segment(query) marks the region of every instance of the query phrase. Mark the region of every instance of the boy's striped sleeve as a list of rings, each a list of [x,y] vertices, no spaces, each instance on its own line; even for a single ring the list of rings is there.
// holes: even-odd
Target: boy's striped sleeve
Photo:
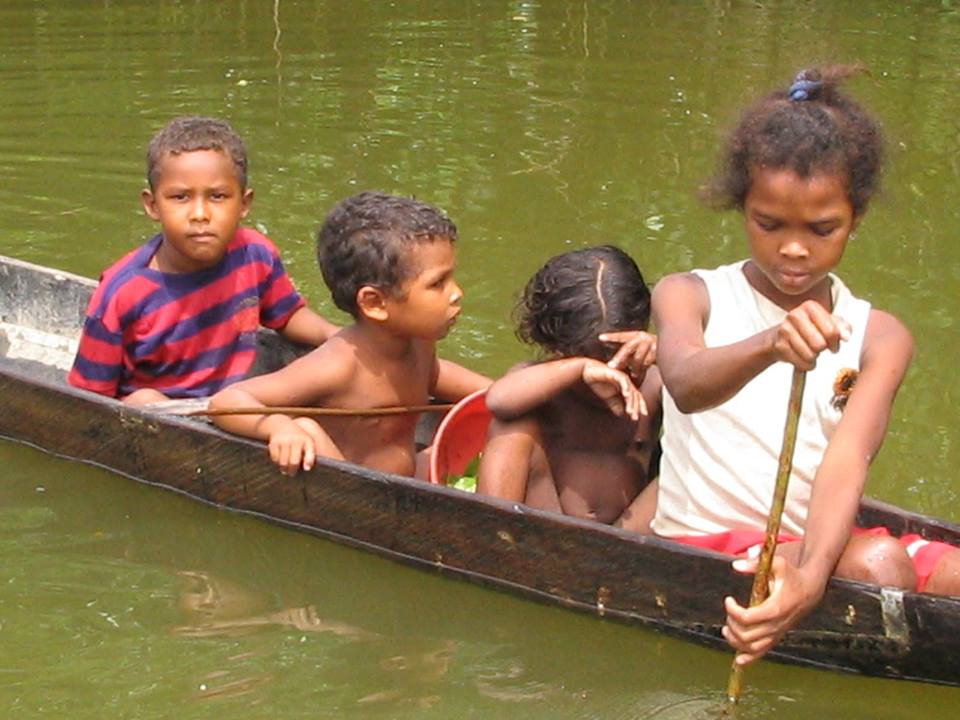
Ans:
[[[260,294],[260,321],[263,326],[278,330],[283,328],[295,312],[306,305],[305,301],[295,288],[274,245],[268,240],[271,256],[271,270],[264,282]]]
[[[68,375],[68,381],[71,385],[111,397],[117,397],[119,384],[123,366],[122,359],[123,353],[121,333],[110,331],[99,319],[88,316],[85,321],[73,367]]]

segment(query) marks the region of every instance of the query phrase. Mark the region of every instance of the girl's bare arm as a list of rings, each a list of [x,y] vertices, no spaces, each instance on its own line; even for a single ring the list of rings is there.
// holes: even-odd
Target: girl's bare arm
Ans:
[[[522,366],[509,372],[491,385],[487,393],[487,405],[493,415],[501,420],[512,420],[523,416],[542,406],[562,392],[580,383],[584,383],[617,415],[627,415],[635,420],[645,411],[642,395],[625,373],[590,358],[575,357]]]
[[[818,603],[848,541],[866,481],[869,465],[879,450],[886,432],[895,396],[912,357],[913,342],[909,332],[895,317],[874,309],[870,315],[861,360],[862,369],[814,480],[799,566],[795,568],[788,562],[780,566],[780,576],[769,599],[755,608],[745,609],[728,598],[728,630],[724,633],[742,656],[741,662],[751,662],[761,656],[794,624]]]
[[[815,301],[808,300],[790,312],[782,323],[736,343],[706,349],[703,334],[710,312],[708,293],[702,280],[689,272],[669,276],[660,281],[654,289],[652,303],[653,318],[658,330],[657,360],[664,383],[680,410],[687,413],[701,411],[719,405],[732,397],[759,373],[775,362],[785,361],[803,369],[812,368],[819,353],[827,349],[836,350],[847,332],[844,324]]]
[[[477,491],[482,494],[518,502],[524,502],[527,492],[528,479],[531,467],[531,457],[538,433],[536,422],[533,418],[509,422],[500,422],[495,419],[491,422],[487,441],[479,464]]]
[[[585,358],[569,358],[560,360],[518,366],[494,382],[488,390],[486,398],[488,408],[495,417],[501,420],[512,420],[527,414],[541,406],[561,392],[581,381]]]

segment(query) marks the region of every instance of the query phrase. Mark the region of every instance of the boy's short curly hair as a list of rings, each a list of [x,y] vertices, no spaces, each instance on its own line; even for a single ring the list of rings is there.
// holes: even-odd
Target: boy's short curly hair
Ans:
[[[415,276],[418,270],[410,261],[408,250],[415,244],[440,240],[456,242],[458,229],[449,218],[434,206],[412,199],[392,195],[377,191],[365,191],[339,202],[329,213],[317,235],[317,256],[322,275],[337,307],[357,318],[357,293],[364,286],[375,287],[392,296],[401,296],[403,284]]]
[[[215,150],[223,153],[232,160],[241,189],[246,189],[248,164],[246,148],[244,142],[228,123],[220,119],[198,116],[182,116],[172,120],[153,137],[148,146],[146,158],[147,177],[150,188],[154,189],[159,178],[160,165],[165,155],[202,150]]]
[[[617,348],[599,343],[598,334],[624,330],[647,330],[650,317],[650,293],[638,267],[631,257],[617,247],[607,245],[568,252],[552,258],[531,278],[514,310],[518,338],[526,343],[538,345],[546,354],[565,357],[584,356],[608,361]]]
[[[862,215],[879,186],[880,174],[884,153],[882,131],[877,121],[853,100],[838,89],[843,80],[864,70],[859,66],[830,66],[802,70],[788,89],[775,91],[748,108],[727,140],[716,174],[702,191],[703,198],[712,205],[725,209],[742,209],[751,183],[751,170],[756,167],[792,170],[803,179],[819,171],[840,171],[846,175],[848,196],[856,216]]]

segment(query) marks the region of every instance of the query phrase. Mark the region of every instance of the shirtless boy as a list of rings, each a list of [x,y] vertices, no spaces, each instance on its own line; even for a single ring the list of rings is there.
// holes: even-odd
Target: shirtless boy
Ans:
[[[246,406],[318,406],[353,409],[425,404],[432,398],[454,401],[490,384],[485,377],[437,357],[436,342],[446,336],[458,317],[463,292],[454,279],[456,226],[436,208],[415,200],[367,191],[340,202],[328,215],[318,235],[318,261],[336,305],[353,316],[354,322],[317,349],[277,372],[245,380],[215,395],[210,408]],[[414,475],[416,463],[414,438],[415,414],[395,416],[306,418],[281,415],[240,415],[216,417],[215,422],[228,431],[268,441],[271,457],[287,475],[312,467],[318,455],[403,475]]]
[[[627,524],[638,531],[647,529],[656,501],[655,490],[640,494],[649,479],[651,455],[658,436],[660,379],[657,369],[650,367],[655,358],[655,338],[646,332],[650,311],[650,294],[635,263],[617,247],[605,246],[566,253],[549,260],[529,282],[517,307],[518,337],[540,347],[548,359],[518,367],[493,384],[486,395],[487,405],[494,417],[480,465],[477,491],[541,508],[607,523]]]

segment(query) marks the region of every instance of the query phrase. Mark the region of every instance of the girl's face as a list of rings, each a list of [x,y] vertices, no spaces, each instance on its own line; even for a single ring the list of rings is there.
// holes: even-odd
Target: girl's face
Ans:
[[[849,236],[858,224],[847,190],[847,178],[843,172],[822,171],[803,178],[790,169],[755,167],[751,174],[751,185],[744,202],[745,223],[752,257],[745,271],[752,286],[778,305],[789,310],[808,299],[817,299],[829,308],[829,284],[825,278],[840,262]]]

